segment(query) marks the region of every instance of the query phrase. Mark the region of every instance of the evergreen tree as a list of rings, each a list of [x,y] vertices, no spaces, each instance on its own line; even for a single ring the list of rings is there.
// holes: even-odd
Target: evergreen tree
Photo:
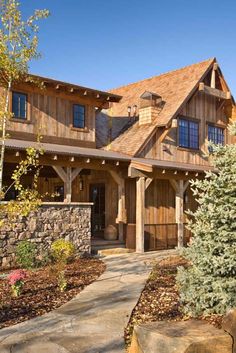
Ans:
[[[189,212],[191,219],[189,226],[193,234],[191,242],[187,248],[183,250],[183,256],[191,263],[187,269],[182,267],[178,269],[177,281],[180,291],[181,300],[184,312],[193,316],[212,314],[224,314],[228,308],[236,306],[236,145],[216,146],[211,145],[212,154],[211,152],[212,163],[215,167],[215,171],[207,172],[205,179],[192,181],[192,188],[198,204],[197,210],[193,213]]]

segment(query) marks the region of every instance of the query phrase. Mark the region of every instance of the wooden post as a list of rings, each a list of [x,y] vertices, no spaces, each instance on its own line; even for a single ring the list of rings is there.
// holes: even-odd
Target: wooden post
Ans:
[[[176,213],[177,232],[178,238],[178,248],[179,248],[183,247],[184,243],[184,194],[187,189],[189,185],[189,180],[185,181],[181,180],[177,181],[178,180],[169,180],[176,193],[175,201]]]
[[[176,220],[178,232],[178,248],[179,248],[183,247],[184,243],[184,227],[183,220],[184,212],[183,205],[184,199],[183,201],[184,193],[184,189],[183,180],[179,180],[178,185],[178,189],[176,192]]]
[[[145,177],[138,177],[136,183],[136,252],[139,253],[143,253],[144,251],[144,233],[145,213]]]
[[[125,200],[125,183],[124,178],[123,178],[116,172],[112,170],[109,171],[115,182],[117,183],[118,187],[118,213],[116,221],[118,223],[119,239],[121,241],[125,240],[124,239],[124,223],[126,223],[127,222]]]
[[[216,63],[215,62],[212,69],[211,78],[211,83],[210,87],[212,88],[216,88],[216,71],[218,67],[218,64]]]
[[[72,172],[71,167],[66,167],[66,182],[64,184],[64,202],[70,203],[71,202],[72,188]]]
[[[118,218],[119,236],[119,240],[122,241],[124,240],[124,219],[125,215],[123,214],[125,210],[125,191],[124,180],[122,180],[122,182],[118,184]]]

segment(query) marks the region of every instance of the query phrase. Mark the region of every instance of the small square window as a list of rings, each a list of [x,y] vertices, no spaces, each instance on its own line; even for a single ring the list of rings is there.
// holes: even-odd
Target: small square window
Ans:
[[[199,124],[196,122],[189,120],[180,118],[179,121],[179,146],[181,147],[193,149],[198,149],[199,147]]]
[[[84,105],[74,104],[73,107],[73,127],[78,128],[85,128],[85,107]]]
[[[12,95],[12,113],[14,114],[14,118],[23,119],[27,119],[27,95],[22,93],[17,92],[13,92]]]

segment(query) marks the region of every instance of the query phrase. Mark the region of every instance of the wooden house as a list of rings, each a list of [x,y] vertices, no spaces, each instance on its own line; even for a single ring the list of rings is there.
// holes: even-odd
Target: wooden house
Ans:
[[[36,78],[45,84],[43,91],[29,81],[15,86],[12,91],[10,107],[14,115],[8,125],[9,138],[6,143],[7,149],[4,170],[4,184],[9,186],[11,173],[15,166],[24,156],[26,147],[35,145],[38,133],[43,137],[41,144],[45,152],[39,162],[44,166],[41,171],[39,184],[40,192],[58,193],[56,200],[47,199],[46,201],[83,202],[90,201],[94,203],[92,214],[92,236],[103,238],[105,228],[110,224],[117,228],[119,243],[126,241],[126,247],[135,248],[137,252],[181,246],[188,241],[189,233],[185,227],[186,217],[183,211],[188,208],[193,209],[197,206],[189,186],[189,179],[205,177],[203,172],[212,168],[208,155],[208,140],[218,143],[235,143],[234,138],[229,135],[227,128],[230,119],[235,118],[234,100],[215,58],[105,92],[42,77]],[[32,181],[30,176],[24,179],[24,184],[30,186]],[[14,190],[10,190],[6,199],[15,198]]]

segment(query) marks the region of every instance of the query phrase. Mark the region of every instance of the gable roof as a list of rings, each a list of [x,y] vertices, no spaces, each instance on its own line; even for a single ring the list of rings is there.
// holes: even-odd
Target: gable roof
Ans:
[[[157,76],[111,90],[111,93],[123,96],[120,103],[112,105],[112,116],[121,117],[127,116],[127,107],[129,106],[138,105],[140,96],[146,91],[151,91],[161,96],[165,104],[158,116],[152,123],[139,126],[138,120],[128,129],[116,138],[109,147],[109,149],[134,156],[138,154],[138,153],[151,137],[156,130],[157,127],[163,127],[167,126],[172,118],[176,116],[183,105],[194,92],[197,88],[199,83],[212,67],[216,59],[212,58],[205,61],[195,64],[176,70]]]

